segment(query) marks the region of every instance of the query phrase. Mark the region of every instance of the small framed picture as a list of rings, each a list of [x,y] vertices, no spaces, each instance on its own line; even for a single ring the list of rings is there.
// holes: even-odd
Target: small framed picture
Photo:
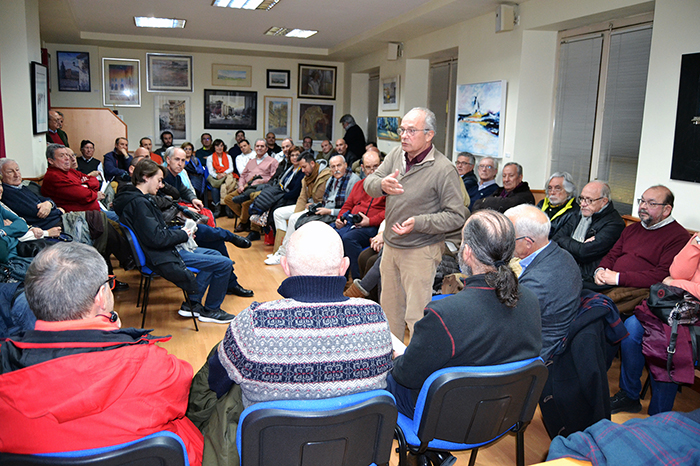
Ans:
[[[191,140],[190,131],[190,96],[160,94],[155,96],[155,135],[157,136],[167,130],[173,134],[173,144],[180,144]]]
[[[399,127],[401,122],[401,118],[396,116],[377,116],[377,138],[380,139],[395,141],[400,141],[400,136],[398,132]]]
[[[292,97],[281,97],[265,96],[264,100],[265,104],[265,133],[273,132],[277,139],[292,138],[291,126],[292,124]]]
[[[35,135],[48,132],[48,70],[46,66],[37,62],[31,62],[31,79],[32,101],[33,131]]]
[[[331,66],[309,65],[299,64],[298,95],[299,98],[321,99],[335,100],[336,88],[336,79],[337,67]]]
[[[192,56],[154,53],[147,53],[147,92],[193,92],[193,85],[192,64],[193,60]]]
[[[257,92],[246,91],[210,90],[204,89],[204,129],[232,129],[257,130]]]
[[[91,92],[90,68],[89,52],[71,52],[57,51],[58,89],[62,92]]]
[[[252,66],[238,65],[212,64],[212,85],[219,86],[251,87],[252,83]]]
[[[267,88],[290,89],[290,70],[275,70],[267,69]]]
[[[398,75],[390,78],[382,79],[382,110],[399,110],[399,95],[400,79]]]
[[[140,78],[140,60],[132,59],[102,58],[102,65],[103,95],[103,102],[104,106],[141,107]]]
[[[298,101],[298,108],[299,122],[298,139],[301,140],[308,135],[314,140],[321,141],[325,139],[333,141],[333,130],[335,118],[334,116],[335,104],[330,102],[326,103],[322,102],[304,102]]]

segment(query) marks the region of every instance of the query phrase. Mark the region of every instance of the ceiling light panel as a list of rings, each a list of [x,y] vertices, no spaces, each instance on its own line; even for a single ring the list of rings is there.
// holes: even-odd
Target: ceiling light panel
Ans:
[[[134,17],[134,20],[137,27],[162,28],[184,28],[187,20],[166,18],[144,17]]]

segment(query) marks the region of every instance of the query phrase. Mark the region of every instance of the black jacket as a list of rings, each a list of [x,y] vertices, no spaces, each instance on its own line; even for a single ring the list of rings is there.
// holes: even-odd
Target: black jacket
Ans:
[[[510,208],[522,204],[535,204],[535,200],[527,182],[522,182],[504,197],[501,196],[505,188],[499,187],[491,196],[475,201],[472,206],[472,212],[484,209],[491,209],[503,213]]]
[[[549,239],[552,239],[564,225],[568,222],[570,218],[577,215],[580,210],[579,204],[577,203],[575,198],[572,198],[567,201],[564,206],[556,210],[550,208],[549,201],[545,207],[546,198],[537,203],[537,207],[544,211],[550,217],[551,225],[549,236]]]
[[[593,274],[602,259],[614,245],[619,238],[626,225],[619,214],[615,209],[611,200],[610,205],[602,211],[593,214],[591,224],[585,236],[586,239],[595,236],[595,240],[587,243],[583,243],[576,241],[571,238],[581,218],[580,211],[569,219],[566,224],[562,226],[552,239],[571,254],[579,265],[583,281],[593,282]]]
[[[121,221],[133,230],[144,252],[147,266],[157,273],[189,293],[196,293],[198,289],[194,274],[188,270],[184,262],[175,248],[176,245],[186,242],[188,238],[187,233],[180,229],[169,229],[166,225],[161,212],[150,195],[144,194],[132,185],[123,187],[114,199],[113,206]]]

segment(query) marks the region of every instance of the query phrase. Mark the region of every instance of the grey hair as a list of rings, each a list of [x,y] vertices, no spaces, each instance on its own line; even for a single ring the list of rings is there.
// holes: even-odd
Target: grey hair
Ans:
[[[267,141],[263,138],[259,138],[255,140],[254,145],[258,143],[258,142],[262,142],[266,144],[267,146]]]
[[[547,187],[550,183],[553,178],[558,177],[563,177],[563,185],[564,189],[568,196],[567,199],[577,196],[577,190],[572,175],[565,171],[562,172],[556,172],[551,175],[548,179],[545,185],[545,192],[547,191]]]
[[[17,163],[16,160],[9,158],[3,158],[1,159],[0,160],[0,171],[1,171],[5,164],[10,163],[8,162],[13,162]]]
[[[46,153],[46,158],[49,159],[54,159],[54,155],[56,150],[60,149],[65,148],[65,146],[61,144],[52,143],[47,146]]]
[[[419,111],[424,113],[426,130],[429,130],[435,132],[437,124],[436,121],[436,117],[434,113],[430,109],[423,107],[413,107],[408,113],[415,111]]]
[[[468,152],[460,152],[457,156],[457,158],[462,157],[466,157],[469,159],[469,163],[473,165],[475,165],[475,157],[472,153]]]
[[[535,241],[539,241],[548,240],[551,227],[551,222],[548,216],[535,206],[527,204],[523,204],[507,209],[505,213],[506,217],[510,219],[514,225],[517,236],[527,236],[531,238]]]
[[[495,158],[488,156],[484,157],[482,157],[479,162],[479,163],[485,159],[487,158],[492,160],[493,161],[493,165],[495,170],[498,171],[499,166],[499,162]]]
[[[515,166],[517,170],[518,175],[522,176],[523,175],[523,171],[522,167],[519,163],[515,162],[507,162],[503,167],[504,169],[509,166]]]
[[[80,319],[89,313],[92,308],[96,294],[108,279],[107,263],[94,247],[77,242],[61,242],[43,250],[34,258],[27,271],[25,279],[26,298],[30,307],[38,319],[46,321],[60,321]]]
[[[347,123],[351,125],[355,125],[356,124],[355,120],[353,116],[349,114],[346,114],[342,116],[339,121],[342,125],[343,124]]]
[[[166,158],[167,159],[168,159],[173,156],[175,151],[178,150],[185,150],[180,147],[174,146],[170,146],[165,150],[164,154]]]
[[[607,199],[609,202],[611,199],[611,190],[609,185],[607,182],[600,180],[595,180],[591,182],[593,183],[597,183],[600,188],[600,196]]]

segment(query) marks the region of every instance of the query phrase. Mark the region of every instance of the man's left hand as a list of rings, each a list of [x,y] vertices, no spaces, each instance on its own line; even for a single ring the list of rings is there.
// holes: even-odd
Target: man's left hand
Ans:
[[[616,272],[609,269],[602,269],[595,275],[595,280],[598,285],[618,285],[618,277],[619,273]]]
[[[320,208],[315,212],[319,215],[328,215],[332,214],[332,210],[327,208]]]
[[[36,215],[40,218],[46,218],[49,214],[51,210],[52,206],[51,202],[49,201],[45,201],[37,205],[38,209],[38,214]]]
[[[413,231],[415,224],[415,220],[412,216],[400,224],[398,222],[392,226],[392,230],[399,235],[405,235],[410,233]]]
[[[341,218],[336,218],[335,224],[337,229],[339,229],[343,228],[346,224],[347,222],[344,220],[339,219]]]
[[[362,220],[361,222],[355,224],[355,226],[362,227],[366,227],[370,226],[370,222],[369,217],[368,217],[364,214],[361,212],[359,212],[357,213],[361,216]]]
[[[197,199],[192,200],[192,204],[195,208],[197,213],[198,212],[199,213],[200,211],[204,206],[201,200]]]

